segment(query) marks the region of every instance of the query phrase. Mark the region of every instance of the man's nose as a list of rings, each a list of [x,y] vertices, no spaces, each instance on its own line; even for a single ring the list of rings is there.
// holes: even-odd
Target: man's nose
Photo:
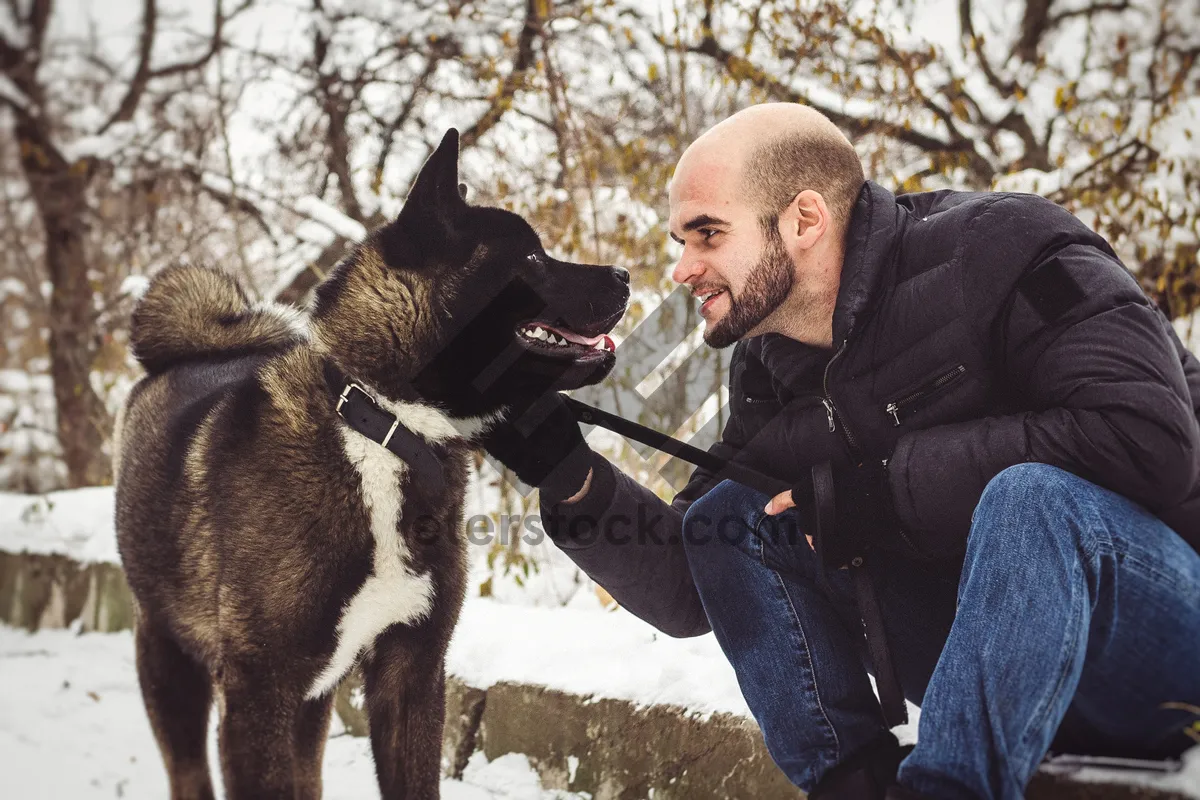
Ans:
[[[698,260],[692,257],[685,251],[673,269],[671,276],[674,282],[681,284],[687,282],[690,278],[703,272],[703,266]]]

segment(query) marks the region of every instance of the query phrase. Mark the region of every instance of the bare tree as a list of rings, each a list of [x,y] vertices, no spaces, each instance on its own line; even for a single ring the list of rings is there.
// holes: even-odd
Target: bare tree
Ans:
[[[1200,232],[1196,187],[1200,184],[1200,162],[1191,146],[1179,146],[1185,104],[1200,80],[1200,40],[1196,36],[1200,15],[1196,0],[1101,0],[1083,4],[1049,0],[1021,0],[1019,24],[1011,29],[994,20],[994,5],[960,0],[957,10],[957,40],[953,46],[938,46],[905,33],[904,24],[920,14],[924,3],[877,4],[872,14],[853,13],[842,3],[705,1],[682,15],[676,32],[658,39],[665,50],[683,50],[718,68],[725,79],[754,90],[760,98],[805,103],[821,110],[858,141],[874,175],[904,190],[944,186],[975,189],[1008,188],[1038,191],[1068,206],[1111,239],[1141,273],[1145,285],[1174,317],[1189,314],[1200,304],[1196,256]]]
[[[57,430],[71,487],[109,482],[111,470],[103,447],[110,425],[109,413],[90,380],[101,342],[97,341],[94,283],[97,259],[88,234],[92,223],[90,194],[96,182],[111,174],[111,154],[104,138],[114,136],[119,126],[131,124],[153,89],[203,69],[222,46],[224,25],[249,5],[249,0],[229,11],[216,0],[211,34],[196,54],[168,63],[155,63],[154,49],[161,22],[157,0],[143,0],[135,67],[109,111],[89,130],[73,130],[61,112],[71,106],[71,98],[56,95],[64,87],[51,85],[47,77],[52,51],[46,33],[54,12],[55,0],[33,0],[29,4],[9,3],[15,19],[14,36],[0,36],[0,74],[10,83],[11,91],[0,93],[0,103],[12,117],[20,168],[37,211],[42,234],[42,260],[51,287],[47,311],[49,358],[57,411]],[[121,69],[107,61],[100,51],[89,54],[95,66],[115,79]]]

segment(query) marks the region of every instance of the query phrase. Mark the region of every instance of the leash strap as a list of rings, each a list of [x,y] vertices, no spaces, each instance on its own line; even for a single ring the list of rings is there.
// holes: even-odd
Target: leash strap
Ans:
[[[560,395],[580,422],[600,426],[689,462],[720,477],[726,477],[772,496],[792,488],[790,484],[699,449],[660,432],[589,405],[566,395]],[[881,609],[873,583],[860,555],[849,567],[856,600],[863,622],[867,648],[876,672],[875,676],[884,720],[890,728],[908,722],[907,708],[885,633]],[[815,539],[818,563],[823,565],[821,528],[832,530],[835,523],[832,471],[828,462],[812,467],[815,510]],[[829,585],[822,566],[821,581]]]
[[[568,407],[580,422],[597,425],[681,459],[707,470],[719,478],[728,478],[773,497],[791,488],[791,484],[764,474],[730,460],[726,460],[655,430],[589,405],[566,395],[561,395]]]
[[[858,556],[849,568],[854,588],[856,600],[863,623],[868,652],[875,667],[875,680],[885,723],[889,728],[908,723],[907,708],[886,635],[881,609],[875,589],[862,558]]]

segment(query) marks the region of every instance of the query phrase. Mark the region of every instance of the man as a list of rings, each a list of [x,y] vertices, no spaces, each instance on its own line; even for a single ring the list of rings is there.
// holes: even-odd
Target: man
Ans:
[[[1200,703],[1200,365],[1102,239],[1057,205],[1027,194],[933,192],[897,197],[868,180],[850,143],[829,120],[803,105],[771,104],[745,109],[702,135],[680,159],[670,189],[670,229],[684,249],[672,276],[704,300],[705,342],[718,349],[735,343],[730,382],[732,412],[714,453],[797,483],[797,490],[772,498],[699,469],[669,506],[585,446],[573,418],[562,406],[525,442],[499,431],[485,445],[523,479],[541,488],[542,513],[552,539],[627,609],[674,637],[715,632],[778,766],[813,798],[1018,798],[1048,750],[1150,756],[1182,753],[1191,715],[1163,703]],[[896,672],[907,698],[922,708],[916,747],[906,754],[886,725],[867,676],[870,664],[845,562],[865,563],[877,589]],[[806,537],[783,535],[792,527],[813,525],[813,464],[832,462],[833,527],[822,532],[824,571]],[[662,516],[658,531],[633,537],[627,521]]]

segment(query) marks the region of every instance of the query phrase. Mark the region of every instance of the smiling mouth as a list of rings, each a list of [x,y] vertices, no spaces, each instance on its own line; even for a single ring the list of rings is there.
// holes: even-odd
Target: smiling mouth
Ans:
[[[534,352],[562,358],[584,359],[591,358],[602,358],[607,354],[615,354],[615,346],[611,338],[605,334],[593,337],[585,337],[568,330],[537,321],[530,321],[517,326],[514,333],[522,345]]]
[[[702,312],[708,309],[720,296],[724,294],[726,290],[722,289],[703,293],[697,296],[700,301],[701,301],[700,310]]]

